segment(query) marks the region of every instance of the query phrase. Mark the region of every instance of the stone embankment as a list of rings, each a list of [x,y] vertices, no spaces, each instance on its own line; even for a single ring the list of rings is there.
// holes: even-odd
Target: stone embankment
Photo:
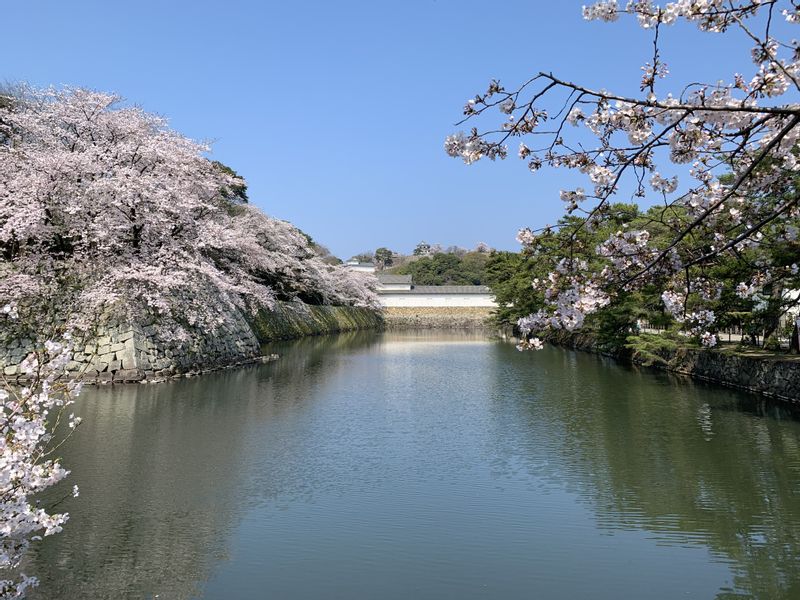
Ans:
[[[779,357],[772,355],[742,354],[726,351],[680,350],[669,361],[669,370],[675,372],[776,398],[794,403],[800,403],[800,357]]]
[[[259,343],[263,345],[271,341],[289,339],[347,331],[367,329],[383,329],[384,319],[381,313],[370,309],[338,306],[310,305],[297,302],[295,303],[278,303],[273,311],[262,311],[253,319],[249,320],[249,324]]]
[[[796,404],[800,402],[800,356],[782,355],[756,351],[742,351],[730,348],[705,349],[684,347],[660,351],[662,361],[647,366],[743,390]],[[547,340],[556,344],[590,352],[608,355],[635,364],[644,364],[636,354],[620,350],[599,348],[591,334],[565,334],[555,335]]]
[[[491,319],[493,309],[489,307],[385,307],[384,312],[385,325],[387,329],[410,329],[414,328],[453,329],[475,329],[492,328]]]
[[[92,339],[76,348],[67,370],[93,383],[155,382],[178,376],[188,376],[218,369],[271,360],[275,357],[266,353],[266,345],[273,341],[352,330],[382,328],[383,322],[380,312],[362,308],[335,306],[314,306],[294,302],[278,303],[273,311],[262,311],[254,318],[238,313],[224,315],[222,323],[212,332],[188,328],[184,336],[163,336],[155,323],[139,323],[109,322],[98,328]],[[17,340],[6,348],[0,348],[0,368],[7,380],[24,379],[19,365],[33,349],[30,340]]]

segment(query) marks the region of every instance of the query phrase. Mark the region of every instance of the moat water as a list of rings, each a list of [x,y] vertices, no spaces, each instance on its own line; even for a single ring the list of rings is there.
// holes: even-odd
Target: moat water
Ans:
[[[621,365],[599,357],[556,348],[526,354],[478,334],[409,332],[348,334],[302,340],[275,348],[282,358],[274,363],[163,384],[88,389],[75,408],[85,421],[62,452],[72,476],[52,498],[79,484],[82,493],[60,505],[72,515],[63,532],[40,543],[24,571],[43,580],[33,598],[286,599],[441,599],[800,598],[800,422],[786,410],[749,395]]]

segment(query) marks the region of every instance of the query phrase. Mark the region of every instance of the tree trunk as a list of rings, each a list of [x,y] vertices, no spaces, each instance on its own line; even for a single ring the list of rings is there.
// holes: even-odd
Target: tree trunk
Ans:
[[[765,346],[767,342],[779,329],[780,325],[781,308],[783,296],[783,284],[776,282],[768,286],[770,296],[764,322],[763,341]]]
[[[800,354],[800,333],[798,323],[800,319],[796,319],[794,325],[789,348],[789,352],[792,354]]]

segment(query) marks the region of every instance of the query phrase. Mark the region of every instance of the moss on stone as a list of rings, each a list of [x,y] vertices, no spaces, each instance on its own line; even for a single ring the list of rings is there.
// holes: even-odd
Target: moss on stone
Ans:
[[[636,336],[629,336],[626,348],[601,348],[592,332],[569,332],[561,331],[545,336],[552,343],[586,351],[609,355],[633,363],[683,374],[700,379],[795,403],[800,402],[800,361],[788,355],[779,356],[762,350],[745,352],[721,348],[707,349],[658,334],[640,334]]]
[[[262,345],[273,341],[362,329],[379,329],[383,327],[383,318],[380,312],[369,309],[344,306],[318,306],[299,303],[277,303],[272,311],[262,310],[248,320],[258,340]]]

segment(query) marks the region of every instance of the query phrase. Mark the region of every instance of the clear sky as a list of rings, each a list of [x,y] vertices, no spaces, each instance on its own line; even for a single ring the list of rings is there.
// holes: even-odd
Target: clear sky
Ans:
[[[276,217],[289,220],[343,258],[381,246],[409,253],[418,241],[473,247],[480,240],[500,249],[518,249],[514,240],[518,227],[554,223],[561,213],[558,190],[584,184],[566,171],[546,171],[532,176],[518,159],[467,166],[443,153],[443,139],[453,131],[465,101],[498,77],[508,88],[541,69],[592,86],[634,93],[652,49],[650,36],[629,20],[608,24],[582,21],[581,2],[532,0],[497,2],[450,0],[275,2],[251,0],[205,1],[28,0],[3,4],[2,80],[30,82],[38,86],[68,84],[115,92],[153,112],[167,116],[175,129],[193,138],[213,141],[213,155],[247,178],[251,201]],[[664,56],[672,73],[662,91],[680,91],[680,82],[729,78],[735,70],[751,75],[746,44],[682,26],[664,30]]]

